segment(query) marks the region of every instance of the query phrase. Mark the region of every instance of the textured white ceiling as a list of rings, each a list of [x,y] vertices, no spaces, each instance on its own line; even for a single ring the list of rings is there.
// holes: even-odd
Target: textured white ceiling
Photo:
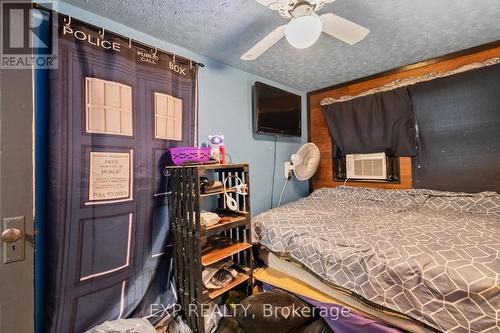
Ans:
[[[277,26],[287,22],[279,14],[264,7],[252,0],[63,0],[68,3],[129,26],[140,31],[241,69],[305,91],[309,91],[340,83],[453,52],[494,41],[500,40],[500,0],[338,0],[325,6],[320,13],[333,12],[362,25],[372,30],[367,38],[354,46],[350,46],[324,34],[313,47],[303,50],[293,49],[284,38],[254,62],[245,62],[239,59],[242,54]]]

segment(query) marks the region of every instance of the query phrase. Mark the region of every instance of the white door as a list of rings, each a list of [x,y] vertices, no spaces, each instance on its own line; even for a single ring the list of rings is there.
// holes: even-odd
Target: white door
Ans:
[[[33,202],[33,112],[32,70],[10,70],[0,70],[0,230],[1,234],[0,243],[0,332],[30,333],[34,331],[34,287]]]

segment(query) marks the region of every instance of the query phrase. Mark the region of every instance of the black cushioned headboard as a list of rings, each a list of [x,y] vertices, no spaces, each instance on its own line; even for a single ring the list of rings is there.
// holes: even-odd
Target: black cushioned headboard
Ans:
[[[413,187],[418,188],[426,188],[440,190],[473,192],[486,191],[500,191],[500,65],[491,66],[415,85],[409,88],[414,114],[419,127],[419,133],[421,142],[417,156],[413,161]]]

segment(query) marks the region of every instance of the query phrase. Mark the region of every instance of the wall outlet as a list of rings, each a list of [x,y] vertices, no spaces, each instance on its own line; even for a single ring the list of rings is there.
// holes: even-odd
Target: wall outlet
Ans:
[[[292,172],[294,169],[294,167],[290,161],[288,161],[284,163],[285,172],[284,173],[285,179],[290,179],[291,177]]]

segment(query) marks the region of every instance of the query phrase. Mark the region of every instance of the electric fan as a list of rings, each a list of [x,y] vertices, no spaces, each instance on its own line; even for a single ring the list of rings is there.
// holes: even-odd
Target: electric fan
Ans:
[[[289,22],[276,28],[241,56],[241,60],[250,61],[256,59],[280,40],[285,37],[292,46],[299,49],[310,47],[318,40],[322,32],[351,45],[355,44],[362,40],[369,34],[370,30],[351,21],[332,13],[327,13],[319,16],[317,12],[321,10],[326,3],[330,3],[336,0],[258,0],[256,1],[272,10],[277,10],[282,17],[289,20]]]
[[[282,205],[281,204],[282,198],[287,185],[288,181],[291,177],[292,170],[297,179],[301,181],[307,180],[311,178],[315,173],[319,165],[320,157],[320,153],[319,149],[315,144],[311,143],[307,143],[300,148],[297,153],[291,156],[291,162],[289,161],[285,162],[285,176],[286,180],[280,196],[278,206]]]

